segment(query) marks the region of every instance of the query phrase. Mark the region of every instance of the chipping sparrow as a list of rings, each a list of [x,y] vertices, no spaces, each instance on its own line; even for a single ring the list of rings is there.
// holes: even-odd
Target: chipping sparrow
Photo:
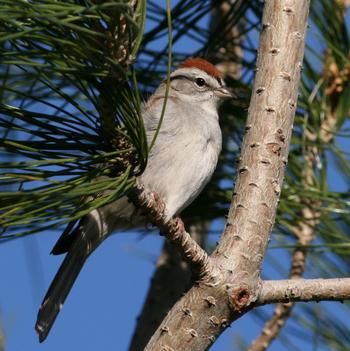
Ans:
[[[218,121],[218,104],[220,100],[232,96],[226,88],[218,70],[211,63],[199,58],[185,60],[170,76],[170,86],[166,109],[158,137],[150,152],[146,168],[139,179],[146,189],[156,193],[165,202],[165,213],[169,219],[179,213],[194,200],[210,179],[216,166],[221,148],[221,132]],[[112,231],[125,229],[142,225],[146,220],[139,214],[133,204],[125,196],[90,213],[82,218],[75,230],[72,224],[68,226],[52,250],[53,254],[67,253],[39,309],[36,327],[41,342],[46,338],[66,298],[86,259]],[[143,107],[142,114],[149,142],[152,139],[158,124],[165,96],[166,84],[164,81]]]

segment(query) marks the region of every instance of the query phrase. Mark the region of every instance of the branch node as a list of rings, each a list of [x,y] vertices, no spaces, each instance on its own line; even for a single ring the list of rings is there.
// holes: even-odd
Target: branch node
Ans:
[[[276,109],[272,106],[267,106],[266,105],[265,110],[270,113],[276,112]]]
[[[292,14],[294,12],[292,8],[290,7],[287,7],[283,8],[283,11],[286,12],[286,13],[288,16]]]
[[[288,103],[289,107],[292,109],[294,109],[296,105],[296,102],[294,100],[290,99],[289,98]]]
[[[216,306],[216,299],[212,296],[207,296],[205,299],[205,300],[208,304],[209,307]]]
[[[187,331],[190,336],[194,338],[199,336],[198,335],[198,334],[196,330],[192,329],[188,329],[188,331]]]
[[[256,94],[260,95],[267,89],[264,87],[260,87],[256,89]]]
[[[225,318],[222,318],[220,322],[221,323],[221,327],[223,328],[227,328],[230,324],[229,320]]]
[[[280,73],[280,77],[283,79],[288,81],[289,83],[291,80],[291,75],[287,72],[283,71]]]
[[[160,331],[161,331],[161,334],[170,334],[169,327],[165,326],[163,326]]]
[[[247,170],[249,170],[247,166],[244,166],[239,169],[239,174],[243,174],[247,172],[249,171]]]
[[[192,313],[191,309],[187,307],[183,307],[182,310],[183,313],[187,316],[192,317]]]
[[[303,35],[298,31],[296,31],[292,33],[292,36],[296,38],[297,40],[301,40],[303,39]]]
[[[277,143],[273,142],[266,144],[266,149],[271,153],[276,154],[274,155],[280,156],[281,154],[282,147]]]
[[[271,23],[269,22],[264,23],[262,24],[262,28],[263,30],[267,30],[271,25]]]
[[[237,287],[232,290],[230,294],[230,306],[234,312],[238,313],[242,313],[248,306],[251,302],[252,292],[249,287],[245,286],[240,286],[242,287]]]
[[[280,53],[280,49],[278,48],[271,48],[269,51],[270,54],[275,55],[276,55]]]
[[[214,326],[216,327],[219,326],[220,322],[218,318],[215,316],[211,316],[209,319],[210,323]]]
[[[216,340],[215,336],[211,335],[212,336],[208,336],[208,338],[212,343]]]

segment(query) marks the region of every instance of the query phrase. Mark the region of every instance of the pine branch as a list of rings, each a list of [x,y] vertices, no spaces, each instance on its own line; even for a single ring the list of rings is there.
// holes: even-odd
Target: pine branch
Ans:
[[[203,281],[211,281],[216,272],[207,254],[190,235],[185,229],[182,221],[179,217],[172,219],[168,219],[165,213],[165,206],[161,199],[155,194],[144,189],[142,185],[138,184],[137,187],[130,192],[129,197],[139,209],[147,215],[148,215],[150,222],[157,226],[162,234],[176,247],[177,247],[184,260],[188,262]]]
[[[0,215],[0,225],[7,231],[0,239],[8,239],[61,226],[69,221],[79,218],[92,210],[118,198],[131,188],[135,181],[135,175],[144,169],[147,158],[147,145],[137,89],[126,82],[129,77],[127,67],[135,57],[142,37],[145,15],[145,0],[126,3],[105,0],[89,2],[69,1],[47,1],[39,6],[35,3],[15,0],[2,2],[0,22],[5,29],[0,35],[0,42],[4,50],[0,72],[3,79],[0,124],[2,130],[0,176],[2,183]],[[105,92],[103,102],[108,108],[102,109],[98,95],[101,90]]]

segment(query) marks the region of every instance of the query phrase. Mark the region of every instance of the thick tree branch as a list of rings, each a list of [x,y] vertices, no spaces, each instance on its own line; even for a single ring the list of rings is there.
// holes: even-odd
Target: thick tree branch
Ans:
[[[291,260],[291,266],[289,276],[290,279],[297,279],[302,278],[305,268],[307,251],[304,247],[311,243],[315,236],[316,227],[319,221],[320,211],[313,208],[308,199],[302,199],[301,202],[311,205],[308,207],[304,207],[300,212],[300,219],[292,229],[293,234],[297,237],[297,246],[292,255]],[[285,303],[278,303],[271,318],[265,324],[260,334],[252,343],[248,350],[249,351],[265,351],[271,343],[278,335],[290,316],[295,303],[293,302],[287,302]],[[315,153],[312,147],[307,147],[305,157],[305,168],[303,173],[304,185],[307,187],[315,185],[314,162]],[[318,207],[322,204],[318,203]],[[314,204],[317,209],[316,204]]]
[[[137,324],[129,349],[131,351],[136,351],[143,350],[148,341],[164,318],[171,307],[181,296],[189,285],[191,274],[190,266],[182,260],[176,248],[166,240],[156,265],[156,269],[151,281],[147,296],[144,303],[140,316],[138,317]]]
[[[292,279],[298,279],[302,277],[304,273],[306,261],[307,251],[305,247],[313,241],[316,235],[316,230],[322,213],[319,209],[322,205],[321,201],[300,196],[300,203],[307,205],[300,212],[300,219],[292,229],[292,232],[297,239],[297,246],[293,253],[291,260],[292,262],[289,277]],[[315,168],[317,164],[316,160],[319,152],[318,143],[318,138],[325,145],[332,142],[336,134],[337,122],[337,117],[335,112],[338,106],[336,103],[331,106],[327,106],[325,116],[316,132],[305,128],[305,136],[309,146],[305,146],[304,159],[304,168],[302,174],[302,182],[305,188],[309,188],[317,186]],[[252,343],[247,351],[265,351],[271,343],[277,336],[290,316],[295,303],[291,302],[277,304],[272,317],[265,324],[259,336]],[[340,102],[337,98],[339,86],[339,69],[334,69],[334,60],[326,50],[325,61],[324,75],[328,84],[325,91],[332,101]]]
[[[261,305],[279,302],[298,302],[302,301],[306,302],[313,301],[319,302],[320,301],[342,301],[350,298],[350,278],[336,278],[334,279],[299,279],[279,280],[263,281],[261,287],[260,293],[257,301],[257,305]]]
[[[240,164],[238,170],[239,174],[225,230],[219,245],[214,254],[215,258],[219,260],[222,268],[229,272],[233,270],[235,274],[232,290],[245,286],[249,299],[252,303],[255,299],[254,292],[257,287],[262,261],[273,225],[284,174],[297,100],[297,92],[301,69],[309,1],[283,1],[271,0],[265,3],[260,44],[258,55],[256,79],[253,88]]]
[[[147,296],[140,315],[138,318],[137,324],[129,349],[131,351],[143,350],[149,340],[172,306],[180,299],[183,294],[191,285],[191,266],[182,259],[176,247],[166,240],[156,265],[156,269],[151,281]],[[189,232],[192,238],[203,247],[208,227],[208,223],[195,222],[189,225]]]
[[[147,345],[146,350],[206,350],[229,324],[253,307],[258,297],[260,288],[260,270],[265,251],[274,220],[284,173],[296,104],[309,3],[308,0],[291,1],[283,0],[271,0],[265,3],[256,78],[253,89],[242,153],[235,192],[231,205],[226,228],[217,248],[211,257],[212,266],[220,272],[213,275],[209,285],[207,281],[199,281],[171,310]]]

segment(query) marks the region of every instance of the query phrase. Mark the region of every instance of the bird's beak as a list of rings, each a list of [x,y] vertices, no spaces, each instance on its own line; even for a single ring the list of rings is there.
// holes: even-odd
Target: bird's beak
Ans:
[[[221,99],[225,99],[232,98],[233,96],[231,92],[226,88],[224,87],[220,87],[222,88],[218,88],[214,91],[216,96]]]

